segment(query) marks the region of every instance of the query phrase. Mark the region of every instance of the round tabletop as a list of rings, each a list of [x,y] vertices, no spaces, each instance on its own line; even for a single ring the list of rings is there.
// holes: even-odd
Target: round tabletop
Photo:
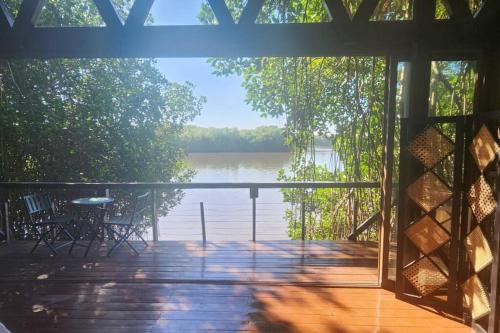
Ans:
[[[109,197],[90,197],[88,198],[80,198],[72,200],[71,202],[76,205],[82,205],[89,206],[100,205],[114,202],[114,199]]]

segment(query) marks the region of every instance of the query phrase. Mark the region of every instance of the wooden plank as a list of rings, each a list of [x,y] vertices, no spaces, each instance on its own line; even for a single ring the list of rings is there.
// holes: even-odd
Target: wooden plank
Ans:
[[[193,26],[143,26],[149,7],[142,5],[138,8],[138,4],[149,4],[153,0],[145,0],[135,3],[125,25],[128,28],[113,32],[105,27],[63,27],[59,28],[39,27],[28,33],[19,31],[8,34],[4,39],[0,40],[0,57],[25,58],[140,57],[231,57],[243,56],[247,57],[270,56],[330,56],[355,55],[377,56],[396,55],[408,59],[415,41],[419,41],[430,51],[437,53],[451,53],[466,50],[481,50],[484,37],[481,29],[466,31],[458,30],[456,22],[440,21],[433,21],[421,26],[412,21],[398,21],[382,22],[364,21],[352,23],[347,30],[342,23],[335,22],[298,24],[248,24],[236,25],[232,24]]]
[[[420,332],[427,331],[449,333],[468,333],[473,331],[451,317],[396,300],[393,294],[385,290],[370,288],[318,288],[294,286],[257,286],[194,284],[165,285],[161,284],[109,284],[75,285],[77,291],[71,289],[72,284],[66,284],[49,288],[43,283],[31,285],[31,293],[26,293],[26,288],[18,288],[14,285],[4,289],[0,284],[0,295],[16,295],[8,298],[3,297],[0,306],[0,320],[15,332],[96,332],[104,330],[109,332],[240,332],[336,332],[341,328],[343,332]],[[87,293],[81,293],[82,288],[88,288]],[[112,294],[102,293],[102,289]]]
[[[453,198],[452,205],[451,228],[451,236],[448,267],[449,271],[448,282],[448,301],[450,308],[454,308],[461,311],[461,295],[459,291],[460,283],[459,279],[460,275],[460,250],[462,249],[461,242],[460,225],[461,219],[462,193],[466,187],[463,180],[464,153],[465,145],[465,119],[460,119],[455,124],[455,137],[454,158],[453,163],[454,167],[453,174]]]
[[[380,230],[379,259],[379,282],[383,288],[394,287],[388,278],[389,268],[389,262],[391,226],[390,224],[392,207],[392,191],[393,185],[392,180],[393,176],[395,132],[396,116],[397,75],[398,69],[398,60],[393,57],[386,57],[385,90],[384,129],[383,164],[383,172],[381,184],[381,208],[379,230]]]
[[[204,247],[202,242],[152,242],[138,257],[126,249],[118,251],[111,258],[105,255],[110,244],[99,244],[94,247],[87,258],[82,258],[80,249],[76,249],[71,257],[62,253],[56,257],[49,256],[45,248],[33,255],[28,255],[30,242],[20,242],[0,252],[4,269],[0,271],[0,282],[5,283],[12,281],[55,281],[88,282],[121,281],[159,282],[206,281],[229,283],[296,283],[306,285],[320,284],[325,285],[339,284],[344,285],[358,284],[363,285],[376,284],[377,250],[376,244],[372,242],[297,242],[293,241],[271,242],[207,242]]]
[[[492,244],[493,260],[490,279],[490,296],[491,312],[488,319],[488,333],[494,333],[499,332],[500,328],[500,257],[500,195],[497,198],[497,207],[493,224],[493,239]],[[500,153],[497,153],[497,161],[496,184],[497,192],[500,188]],[[498,121],[495,122],[498,129]]]

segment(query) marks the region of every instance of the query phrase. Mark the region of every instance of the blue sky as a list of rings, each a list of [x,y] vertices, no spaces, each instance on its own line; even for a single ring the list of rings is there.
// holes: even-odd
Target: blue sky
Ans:
[[[281,120],[266,118],[261,118],[257,112],[252,111],[250,106],[245,103],[245,90],[241,86],[242,80],[239,76],[219,77],[212,75],[212,69],[205,58],[157,58],[159,70],[170,80],[178,82],[188,81],[195,84],[195,94],[206,96],[208,100],[200,116],[195,119],[193,123],[200,126],[252,128],[262,125],[274,125],[281,126],[285,123]],[[151,13],[154,19],[155,25],[180,25],[199,24],[197,14],[203,0],[158,0],[154,3]]]

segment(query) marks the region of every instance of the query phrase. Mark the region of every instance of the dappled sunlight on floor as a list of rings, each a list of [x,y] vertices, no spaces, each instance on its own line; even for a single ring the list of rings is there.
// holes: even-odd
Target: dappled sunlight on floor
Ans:
[[[0,256],[7,260],[6,268],[0,272],[0,281],[13,279],[30,280],[73,281],[126,282],[130,280],[148,282],[175,282],[190,281],[254,283],[292,283],[332,285],[377,285],[377,244],[372,242],[328,241],[263,241],[259,242],[243,241],[208,242],[204,244],[196,241],[166,241],[153,243],[136,255],[126,247],[122,247],[110,257],[106,256],[108,248],[106,243],[96,244],[87,258],[83,258],[83,249],[76,248],[71,255],[62,252],[55,257],[47,256],[47,249],[41,248],[33,255],[28,255],[29,243],[18,242],[6,253],[0,251]]]
[[[178,332],[189,333],[200,332],[311,333],[432,332],[466,333],[471,331],[456,321],[442,316],[437,313],[396,300],[393,293],[375,288],[358,288],[363,285],[373,284],[376,280],[377,251],[376,244],[357,242],[227,242],[207,243],[205,247],[201,242],[161,242],[152,244],[137,256],[124,247],[108,258],[105,244],[97,246],[86,259],[78,251],[73,255],[61,254],[51,258],[42,250],[31,257],[28,253],[30,244],[18,244],[0,253],[5,268],[0,273],[0,319],[14,332],[74,332],[82,333],[107,332]],[[357,288],[333,287],[347,282],[357,285]]]
[[[171,284],[116,283],[100,284],[88,283],[58,284],[46,284],[40,285],[28,283],[19,285],[5,284],[1,285],[0,319],[17,332],[94,332],[98,331],[119,332],[186,332],[274,332],[278,333],[315,332],[336,332],[340,333],[357,332],[369,333],[374,332],[436,332],[463,333],[472,331],[457,321],[448,319],[434,312],[397,300],[391,292],[373,288],[327,288],[300,286],[259,285]]]

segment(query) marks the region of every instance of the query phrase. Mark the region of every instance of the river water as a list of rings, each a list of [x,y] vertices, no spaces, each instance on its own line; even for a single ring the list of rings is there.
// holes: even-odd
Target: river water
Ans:
[[[160,217],[159,222],[160,240],[202,240],[202,233],[200,211],[200,202],[204,202],[207,240],[211,241],[228,240],[250,240],[252,236],[252,203],[248,189],[199,189],[195,190],[186,190],[181,204],[176,207],[166,216]],[[290,153],[197,153],[188,155],[187,161],[190,168],[195,169],[196,175],[191,182],[275,182],[280,169],[288,170],[290,163]],[[260,189],[257,201],[257,240],[280,240],[289,239],[284,214],[289,205],[283,202],[281,192],[277,189]],[[316,163],[332,170],[334,166],[334,160],[332,151],[327,149],[323,150],[319,149],[316,153]]]

